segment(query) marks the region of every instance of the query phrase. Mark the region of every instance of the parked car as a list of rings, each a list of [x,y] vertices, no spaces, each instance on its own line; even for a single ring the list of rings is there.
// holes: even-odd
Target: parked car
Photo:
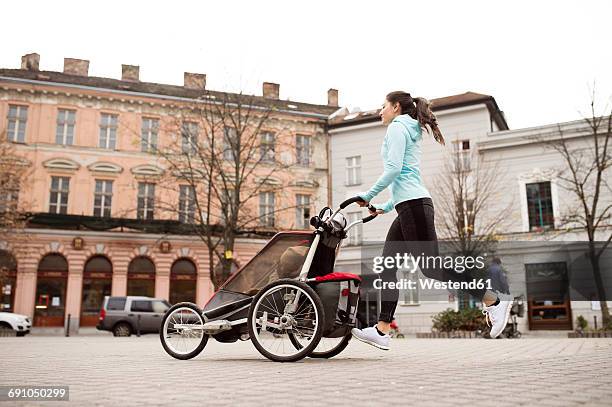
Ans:
[[[29,317],[25,315],[18,314],[7,312],[0,312],[0,329],[10,329],[15,331],[17,336],[24,336],[30,332],[31,326],[31,321]]]
[[[96,327],[99,330],[103,330],[112,332],[114,336],[129,336],[138,332],[143,333],[158,333],[160,328],[163,315],[171,306],[166,300],[148,297],[138,296],[125,296],[121,297],[113,296],[105,296],[102,308],[99,315],[99,321]]]

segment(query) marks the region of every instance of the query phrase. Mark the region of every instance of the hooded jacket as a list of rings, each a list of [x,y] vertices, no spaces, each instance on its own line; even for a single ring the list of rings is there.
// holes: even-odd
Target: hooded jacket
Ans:
[[[420,166],[422,131],[420,124],[407,114],[396,116],[389,125],[381,149],[384,166],[384,172],[367,192],[358,195],[363,199],[369,202],[385,188],[390,187],[391,191],[391,199],[383,204],[374,204],[373,206],[388,212],[401,202],[419,198],[432,197],[423,184],[420,171]]]

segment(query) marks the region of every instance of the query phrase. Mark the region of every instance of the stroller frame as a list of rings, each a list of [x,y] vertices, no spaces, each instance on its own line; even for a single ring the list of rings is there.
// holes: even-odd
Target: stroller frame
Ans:
[[[229,278],[209,300],[202,310],[192,303],[178,303],[168,310],[162,320],[160,334],[162,345],[168,354],[178,359],[189,359],[196,356],[203,350],[210,336],[221,342],[232,342],[252,339],[255,346],[264,356],[276,361],[295,361],[307,356],[328,358],[342,352],[350,339],[350,323],[345,323],[346,329],[336,330],[336,334],[330,336],[341,340],[332,349],[318,351],[317,345],[323,334],[321,326],[327,316],[322,310],[322,302],[312,286],[325,281],[338,281],[361,280],[357,275],[338,273],[331,273],[336,254],[339,249],[341,240],[347,237],[347,232],[360,223],[366,223],[375,218],[375,214],[348,224],[339,221],[338,216],[344,208],[353,203],[363,201],[358,196],[345,201],[332,213],[331,209],[325,207],[319,215],[311,218],[310,222],[315,228],[314,232],[279,232],[246,264]],[[257,258],[272,249],[284,239],[298,239],[306,238],[310,245],[296,277],[274,279],[260,289],[255,288],[247,293],[242,290],[232,290],[237,286],[250,286],[244,283],[244,271],[248,271],[250,267],[257,267]],[[262,342],[258,339],[260,332],[271,330],[274,335],[289,332],[289,338],[298,351],[298,355],[281,356],[262,348]],[[305,303],[312,304],[311,308],[317,316],[317,331],[309,335],[304,335],[297,328],[296,319],[292,317]],[[272,300],[286,300],[282,316],[271,319],[263,312],[265,318],[254,319],[253,312],[258,312],[252,308],[262,306],[262,295],[273,295]],[[177,351],[169,343],[171,331],[200,342],[193,350],[184,352]],[[313,265],[320,250],[319,263],[325,262],[326,277],[321,275],[313,276]],[[301,338],[312,338],[316,345],[309,342],[310,349],[296,340],[298,331]],[[263,321],[263,325],[255,328],[253,323],[249,324],[249,317],[253,320]],[[281,296],[281,289],[291,291]]]

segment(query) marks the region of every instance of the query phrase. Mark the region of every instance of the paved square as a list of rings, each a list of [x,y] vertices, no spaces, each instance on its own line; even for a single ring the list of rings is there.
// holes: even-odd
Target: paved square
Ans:
[[[97,336],[0,338],[2,361],[0,385],[70,385],[70,402],[0,402],[0,405],[93,405],[97,406],[176,405],[287,405],[294,406],[326,404],[439,406],[444,405],[508,406],[524,405],[531,406],[612,405],[612,339],[527,338],[515,340],[451,339],[406,339],[392,341],[392,351],[384,352],[354,340],[342,354],[330,360],[307,359],[296,363],[275,363],[262,358],[249,341],[223,345],[211,339],[201,355],[189,361],[176,360],[165,354],[156,335],[125,338]]]

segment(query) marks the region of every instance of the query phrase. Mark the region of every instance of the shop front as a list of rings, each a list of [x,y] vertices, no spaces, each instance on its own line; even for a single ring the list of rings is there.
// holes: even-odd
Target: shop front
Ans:
[[[109,259],[104,256],[94,256],[86,262],[83,273],[83,283],[81,309],[80,326],[95,326],[98,321],[98,315],[103,304],[104,296],[111,296],[112,276],[112,265]]]
[[[60,327],[64,325],[68,271],[68,263],[65,257],[60,254],[53,253],[43,257],[39,263],[37,273],[35,305],[33,325],[40,327]]]

